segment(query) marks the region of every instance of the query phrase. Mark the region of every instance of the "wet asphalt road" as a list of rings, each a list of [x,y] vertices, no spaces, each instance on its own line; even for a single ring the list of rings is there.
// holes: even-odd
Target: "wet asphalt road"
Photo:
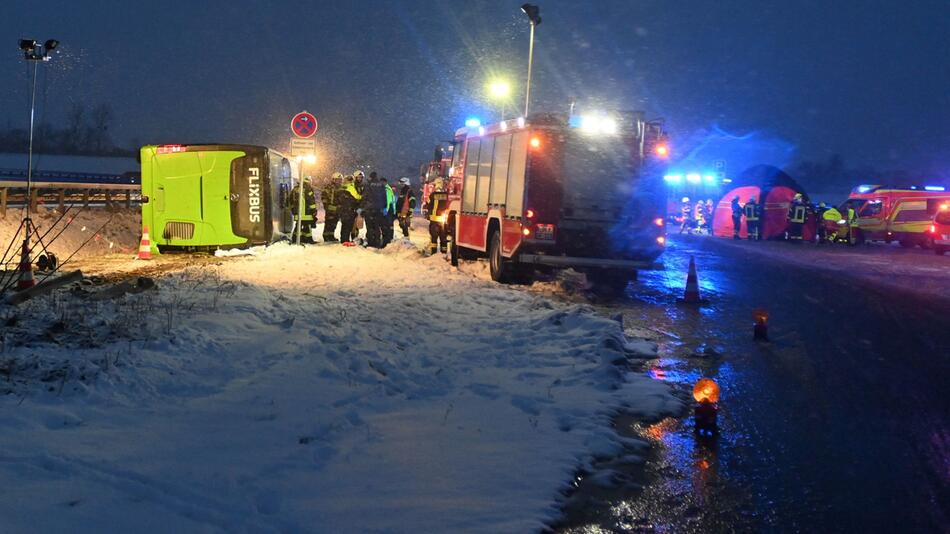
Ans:
[[[810,260],[790,262],[782,257],[791,248],[764,255],[749,246],[795,247],[785,243],[736,243],[708,237],[675,237],[664,257],[667,270],[641,274],[641,280],[627,288],[628,299],[610,305],[605,312],[623,311],[630,325],[645,325],[660,342],[660,358],[647,366],[653,376],[686,386],[701,376],[713,377],[723,387],[719,439],[702,441],[694,436],[691,417],[649,424],[622,420],[623,431],[646,437],[656,444],[647,465],[647,486],[616,495],[595,519],[574,524],[578,531],[744,532],[949,532],[950,522],[950,286],[927,281],[936,291],[920,291],[907,284],[885,285],[837,271],[809,268]],[[893,264],[925,264],[938,272],[943,264],[950,270],[950,258],[939,258],[926,251],[866,248],[845,254],[893,254]],[[690,255],[696,257],[701,289],[711,304],[698,310],[673,303],[683,289]],[[769,344],[752,341],[751,311],[758,306],[770,311]],[[826,252],[805,244],[798,259]]]

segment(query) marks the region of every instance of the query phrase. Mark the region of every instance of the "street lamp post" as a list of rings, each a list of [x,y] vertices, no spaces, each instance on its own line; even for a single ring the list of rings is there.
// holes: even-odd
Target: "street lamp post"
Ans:
[[[524,116],[527,117],[529,109],[530,97],[530,89],[533,61],[533,54],[535,27],[541,23],[541,18],[539,14],[539,7],[525,2],[521,7],[522,10],[528,18],[530,22],[529,55],[528,62],[528,72],[526,85],[525,106]]]

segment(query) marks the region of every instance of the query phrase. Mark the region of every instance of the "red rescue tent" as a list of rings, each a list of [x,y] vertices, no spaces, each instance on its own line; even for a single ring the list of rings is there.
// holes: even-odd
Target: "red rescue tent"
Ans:
[[[801,193],[807,202],[807,195],[802,187],[787,174],[775,167],[766,165],[758,165],[745,170],[733,183],[733,188],[725,193],[716,206],[713,221],[713,234],[722,237],[733,237],[733,230],[731,202],[737,195],[743,207],[753,196],[762,207],[761,229],[762,239],[782,238],[786,230],[788,209],[795,194]],[[745,218],[743,215],[741,224],[740,237],[747,237]],[[807,240],[809,232],[807,228],[804,236]],[[815,229],[811,229],[812,235]]]

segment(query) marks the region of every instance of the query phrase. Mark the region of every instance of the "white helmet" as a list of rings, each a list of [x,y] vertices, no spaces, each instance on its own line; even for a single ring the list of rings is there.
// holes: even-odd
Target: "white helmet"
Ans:
[[[407,177],[403,177],[399,179],[399,183],[405,185],[410,185],[410,179]]]
[[[689,197],[683,197],[682,200],[683,203],[687,203],[691,201],[690,200]]]
[[[356,170],[355,172],[354,170],[353,176],[354,178],[361,177],[359,178],[364,178],[365,176],[364,172],[360,170]]]
[[[335,172],[331,175],[331,179],[336,180],[341,180],[344,178],[343,177],[342,173],[339,172]]]

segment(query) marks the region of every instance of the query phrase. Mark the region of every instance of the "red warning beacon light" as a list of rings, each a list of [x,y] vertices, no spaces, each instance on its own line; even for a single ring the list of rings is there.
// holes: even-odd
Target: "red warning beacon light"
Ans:
[[[714,436],[718,434],[718,424],[717,420],[720,389],[716,382],[708,378],[702,378],[694,384],[693,392],[693,396],[697,403],[694,409],[695,432],[703,436]]]

